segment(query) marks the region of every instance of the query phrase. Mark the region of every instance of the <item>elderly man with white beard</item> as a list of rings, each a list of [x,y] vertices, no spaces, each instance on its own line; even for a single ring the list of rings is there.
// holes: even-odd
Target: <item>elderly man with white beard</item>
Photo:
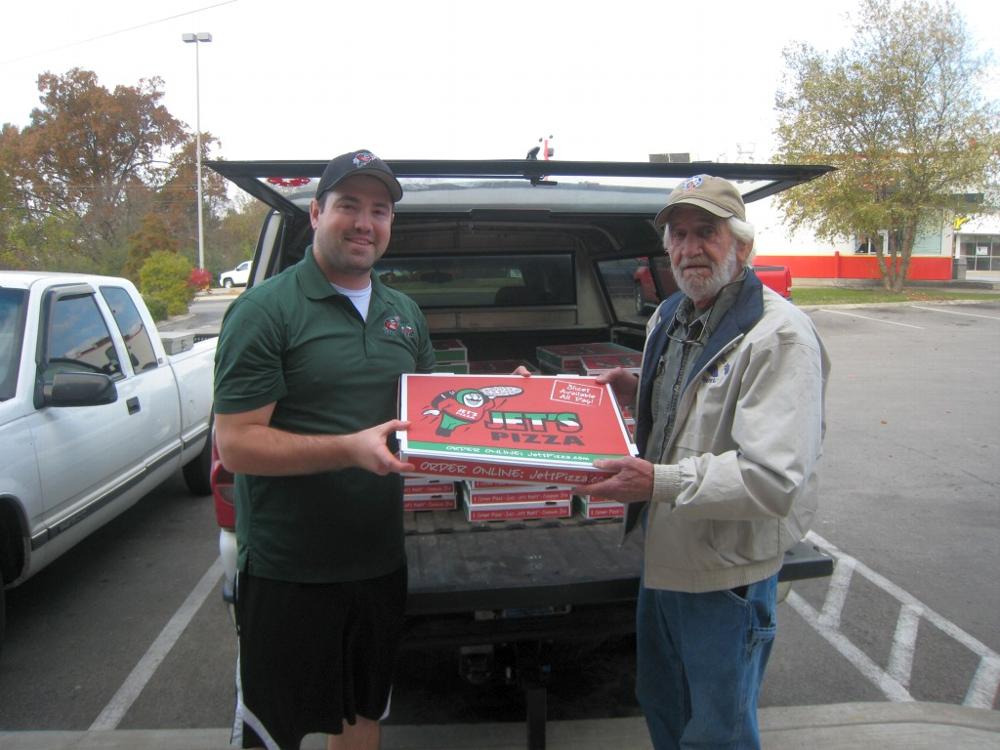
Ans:
[[[664,244],[680,291],[663,302],[649,319],[641,375],[637,378],[618,368],[604,376],[620,402],[636,408],[638,456],[596,462],[600,468],[616,472],[612,478],[576,491],[627,502],[626,534],[641,520],[645,538],[643,572],[637,607],[637,694],[656,750],[671,748],[759,748],[757,700],[775,631],[777,577],[785,551],[806,535],[817,509],[817,469],[824,433],[824,397],[829,368],[826,352],[809,317],[761,283],[749,266],[754,237],[739,190],[725,179],[701,174],[680,183],[653,222],[664,227]]]

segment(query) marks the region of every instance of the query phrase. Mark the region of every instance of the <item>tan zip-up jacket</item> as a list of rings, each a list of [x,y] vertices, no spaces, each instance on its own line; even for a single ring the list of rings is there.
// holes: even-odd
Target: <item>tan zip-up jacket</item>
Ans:
[[[764,285],[750,272],[737,299],[707,343],[682,392],[672,433],[665,442],[661,459],[654,464],[654,489],[646,520],[644,582],[647,587],[687,592],[701,592],[728,589],[758,581],[779,571],[785,551],[806,535],[817,509],[817,465],[823,449],[825,388],[831,364],[810,318]],[[638,441],[642,450],[652,422],[648,409],[651,375],[667,341],[662,334],[681,298],[678,294],[663,303],[648,323],[643,375],[639,382]],[[641,509],[636,503],[628,509],[632,517]]]

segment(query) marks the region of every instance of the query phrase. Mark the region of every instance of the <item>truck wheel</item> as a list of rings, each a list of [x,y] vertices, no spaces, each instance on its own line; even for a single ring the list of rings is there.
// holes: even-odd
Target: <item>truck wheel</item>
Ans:
[[[211,421],[210,429],[204,446],[198,455],[183,467],[183,474],[185,482],[189,490],[193,495],[202,496],[211,494],[211,482],[212,438]]]
[[[226,289],[230,289],[232,288],[234,284],[232,279],[230,278],[226,278],[223,283],[223,285]]]

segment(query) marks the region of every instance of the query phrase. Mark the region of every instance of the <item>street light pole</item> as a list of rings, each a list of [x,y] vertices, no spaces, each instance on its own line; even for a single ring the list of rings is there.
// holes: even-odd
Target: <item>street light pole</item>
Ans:
[[[200,43],[207,43],[212,41],[212,33],[204,32],[182,34],[182,40],[186,43],[194,43],[196,52],[196,156],[198,217],[198,264],[201,269],[205,269],[204,251],[203,210],[200,123],[200,68],[199,51]]]

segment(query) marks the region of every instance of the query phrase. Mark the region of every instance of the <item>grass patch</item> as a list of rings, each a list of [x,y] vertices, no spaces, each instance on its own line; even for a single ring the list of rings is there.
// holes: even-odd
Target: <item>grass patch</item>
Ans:
[[[880,288],[855,289],[832,287],[797,287],[793,288],[792,299],[797,305],[874,304],[896,302],[913,302],[971,300],[981,301],[986,300],[1000,300],[1000,293],[987,291],[967,291],[941,290],[930,288],[907,288],[899,293],[892,293]]]

